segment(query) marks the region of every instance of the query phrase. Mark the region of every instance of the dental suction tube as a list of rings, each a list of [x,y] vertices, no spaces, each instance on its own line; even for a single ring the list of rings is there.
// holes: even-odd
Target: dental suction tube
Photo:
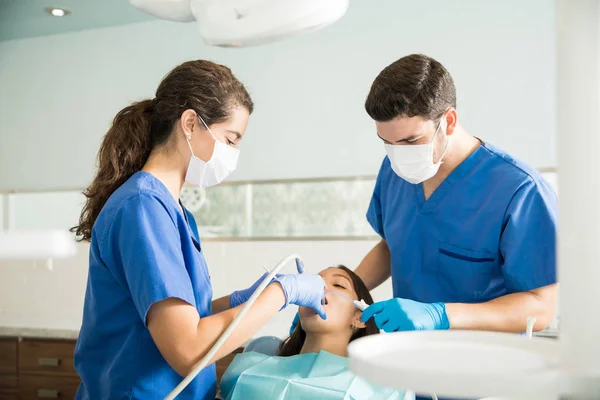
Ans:
[[[197,363],[193,369],[172,392],[167,395],[164,400],[174,400],[209,363],[214,356],[234,331],[240,322],[260,295],[280,270],[291,260],[295,260],[298,273],[304,273],[304,267],[299,255],[295,254],[291,254],[280,261],[275,267],[265,278],[258,287],[231,323],[204,357]]]

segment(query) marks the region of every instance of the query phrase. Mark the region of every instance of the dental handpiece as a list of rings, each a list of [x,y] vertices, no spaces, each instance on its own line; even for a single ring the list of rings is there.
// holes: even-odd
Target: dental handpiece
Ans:
[[[332,294],[337,296],[351,303],[352,304],[362,312],[363,311],[370,306],[363,300],[353,300],[344,294],[333,291],[327,291],[324,293],[328,294]]]

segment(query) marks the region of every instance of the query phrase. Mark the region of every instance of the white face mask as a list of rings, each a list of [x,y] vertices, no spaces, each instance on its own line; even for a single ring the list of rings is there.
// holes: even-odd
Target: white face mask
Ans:
[[[231,174],[236,168],[240,151],[237,149],[223,143],[216,138],[202,118],[198,117],[209,132],[215,141],[212,157],[206,162],[200,159],[194,155],[190,142],[190,136],[186,134],[186,139],[191,152],[191,156],[186,174],[185,181],[190,184],[202,188],[207,188],[219,184]]]
[[[434,147],[433,142],[441,126],[441,120],[432,139],[428,144],[420,145],[394,145],[386,144],[384,145],[393,170],[398,176],[412,184],[418,184],[431,178],[436,175],[443,161],[442,161],[448,147],[448,140],[445,148],[438,162],[434,164]]]

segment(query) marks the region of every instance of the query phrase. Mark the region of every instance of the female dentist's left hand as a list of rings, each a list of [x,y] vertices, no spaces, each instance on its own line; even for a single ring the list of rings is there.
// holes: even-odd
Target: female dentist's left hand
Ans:
[[[243,290],[235,291],[230,295],[229,299],[230,307],[234,308],[248,301],[251,296],[266,277],[269,273],[264,273],[253,285],[248,288]],[[276,276],[280,276],[279,274]]]

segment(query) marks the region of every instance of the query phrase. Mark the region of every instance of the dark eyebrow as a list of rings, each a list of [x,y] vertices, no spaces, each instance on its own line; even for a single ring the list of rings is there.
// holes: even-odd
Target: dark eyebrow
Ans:
[[[352,284],[352,281],[346,276],[342,274],[333,274],[334,277],[340,277],[344,278],[349,281],[350,284]]]
[[[233,130],[227,130],[227,132],[232,133],[236,136],[238,140],[241,139],[242,135],[238,132]]]
[[[400,143],[412,141],[419,139],[423,135],[413,135],[413,136],[393,142],[394,143]],[[383,138],[377,132],[377,135],[381,140],[385,142],[392,143]]]

